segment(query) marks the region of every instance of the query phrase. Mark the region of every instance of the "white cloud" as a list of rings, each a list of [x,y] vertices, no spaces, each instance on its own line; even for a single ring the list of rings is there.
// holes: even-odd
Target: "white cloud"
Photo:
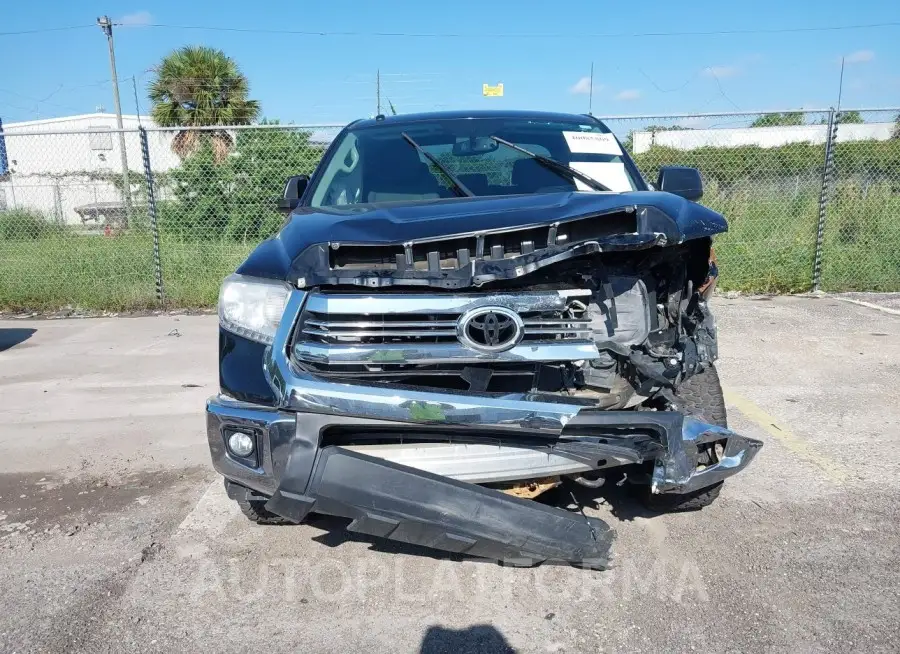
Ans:
[[[871,50],[860,50],[851,53],[845,56],[844,59],[847,64],[857,64],[870,62],[875,59],[875,53]]]
[[[625,89],[627,90],[620,91],[615,97],[616,100],[623,101],[632,101],[640,99],[642,95],[640,91],[636,89]]]
[[[703,71],[703,75],[707,77],[711,77],[719,79],[723,79],[737,76],[741,73],[741,69],[739,66],[727,65],[721,65],[717,66],[706,67]]]
[[[574,85],[570,87],[569,92],[573,94],[589,94],[591,91],[591,78],[586,76],[579,79]]]
[[[120,17],[113,22],[125,26],[145,26],[151,24],[153,21],[153,17],[149,11],[143,10]]]

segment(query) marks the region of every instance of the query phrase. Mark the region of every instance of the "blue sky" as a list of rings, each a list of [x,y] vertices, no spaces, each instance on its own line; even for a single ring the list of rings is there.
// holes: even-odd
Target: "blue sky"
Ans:
[[[103,12],[132,25],[115,29],[116,47],[124,113],[136,111],[130,77],[135,76],[142,110],[148,109],[145,88],[151,69],[168,51],[188,43],[219,47],[236,60],[250,80],[251,96],[261,102],[264,115],[284,122],[340,124],[375,112],[375,70],[381,68],[385,96],[402,112],[452,108],[522,108],[585,112],[589,107],[584,80],[594,62],[593,112],[600,115],[703,112],[828,106],[836,102],[840,56],[847,56],[843,106],[900,106],[900,26],[823,32],[689,36],[597,38],[584,34],[762,29],[900,22],[900,3],[878,0],[795,2],[760,0],[750,3],[697,2],[563,2],[456,0],[452,2],[269,1],[265,3],[166,0],[100,3],[89,0],[35,0],[7,3],[2,12],[0,32],[93,23]],[[99,27],[0,37],[0,116],[5,122],[91,112],[99,105],[113,111],[106,44]],[[311,36],[225,32],[148,27],[147,23],[348,32],[460,33],[484,35],[478,38],[346,36]],[[504,98],[482,98],[481,84],[504,82]],[[528,38],[508,38],[502,34],[533,34]]]

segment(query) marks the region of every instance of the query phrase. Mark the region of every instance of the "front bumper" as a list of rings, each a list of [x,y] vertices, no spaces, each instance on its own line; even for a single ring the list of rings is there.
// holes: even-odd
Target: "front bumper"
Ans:
[[[604,566],[613,533],[602,521],[514,497],[473,483],[573,474],[605,467],[653,462],[652,489],[654,493],[688,493],[715,484],[745,468],[762,443],[676,412],[594,410],[572,398],[521,394],[497,395],[424,391],[400,386],[369,386],[328,381],[295,368],[284,346],[267,349],[264,365],[266,377],[277,397],[277,407],[262,407],[218,395],[207,404],[208,437],[214,466],[236,488],[266,502],[266,509],[299,523],[310,511],[351,518],[350,530],[445,550],[498,559],[557,560]],[[288,344],[305,294],[293,292],[274,343]],[[257,451],[249,459],[234,456],[225,445],[229,431],[241,431],[254,437]],[[344,447],[330,433],[376,433],[398,444]],[[721,445],[719,462],[698,468],[698,446],[713,442]]]

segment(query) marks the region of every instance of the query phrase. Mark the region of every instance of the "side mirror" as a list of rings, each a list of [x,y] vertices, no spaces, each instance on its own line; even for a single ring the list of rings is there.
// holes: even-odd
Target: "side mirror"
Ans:
[[[309,182],[309,176],[305,175],[297,175],[289,178],[286,183],[283,193],[283,197],[278,202],[278,209],[284,213],[289,213],[297,207]]]
[[[678,166],[665,166],[660,168],[656,186],[658,190],[671,193],[692,201],[698,201],[703,196],[703,184],[699,170],[695,168]]]

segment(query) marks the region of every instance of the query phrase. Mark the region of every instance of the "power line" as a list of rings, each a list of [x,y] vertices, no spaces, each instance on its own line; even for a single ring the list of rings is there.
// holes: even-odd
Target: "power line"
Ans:
[[[555,38],[627,38],[652,37],[740,35],[797,33],[854,30],[894,27],[900,26],[900,21],[889,22],[811,27],[802,27],[693,31],[617,33],[451,33],[381,32],[340,31],[321,31],[193,25],[181,25],[152,23],[141,27],[172,29],[218,31],[251,33],[317,36],[340,36],[355,37],[364,36],[420,38]],[[0,36],[25,35],[92,28],[91,24],[72,25],[0,32]],[[112,23],[117,27],[124,23]]]
[[[487,38],[491,39],[542,38],[630,38],[653,37],[774,34],[855,30],[900,26],[900,21],[890,22],[828,26],[722,30],[620,33],[482,33],[432,32],[426,33],[408,32],[323,31],[193,25],[183,25],[152,23],[145,26],[151,28],[216,31],[229,32],[315,36],[362,37],[366,36],[381,37],[426,38]]]
[[[94,25],[75,25],[71,26],[66,26],[43,28],[38,28],[26,30],[14,31],[8,31],[0,32],[0,36],[24,35],[51,32],[81,29],[94,27]]]
[[[740,111],[741,109],[729,96],[725,94],[718,76],[713,72],[712,75],[714,79],[719,92],[721,96],[731,104],[736,110]]]
[[[70,105],[61,104],[25,95],[15,91],[0,88],[0,92],[11,94],[34,103],[36,108],[39,105],[44,104],[69,111],[78,111],[80,110]]]
[[[659,92],[664,93],[669,93],[678,91],[684,89],[700,75],[700,72],[698,71],[681,85],[674,87],[665,89],[660,87],[642,68],[638,68],[639,73]]]

